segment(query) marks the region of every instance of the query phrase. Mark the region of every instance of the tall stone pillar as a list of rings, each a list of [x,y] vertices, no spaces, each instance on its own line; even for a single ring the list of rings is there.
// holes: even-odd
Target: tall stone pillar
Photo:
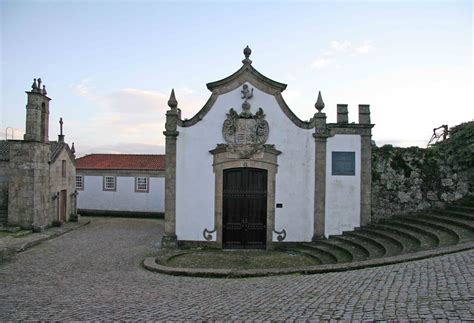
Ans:
[[[177,109],[178,103],[175,97],[174,89],[173,88],[168,103],[170,109],[166,114],[166,121],[164,134],[166,138],[165,151],[165,215],[165,233],[162,239],[162,248],[173,248],[177,246],[176,223],[176,154],[177,138],[179,134],[177,130],[177,125],[180,115],[178,108]]]
[[[370,105],[359,105],[359,124],[366,125],[367,127],[361,135],[361,188],[360,221],[360,225],[367,225],[371,219],[371,199],[372,167],[371,163],[372,159],[371,144],[371,129],[372,127],[370,117]]]
[[[325,107],[320,91],[315,106],[318,111],[314,116],[315,124],[315,132],[313,136],[315,139],[315,178],[314,201],[314,218],[313,241],[324,238],[325,236],[325,211],[326,177],[326,148],[328,133],[326,122],[326,115],[320,111]]]

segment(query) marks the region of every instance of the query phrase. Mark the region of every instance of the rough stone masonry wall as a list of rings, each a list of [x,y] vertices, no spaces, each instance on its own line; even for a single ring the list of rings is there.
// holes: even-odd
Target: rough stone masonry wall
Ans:
[[[75,183],[76,169],[69,156],[65,148],[56,159],[50,166],[49,182],[50,184],[50,195],[52,196],[62,190],[67,190],[67,200],[66,221],[70,221],[70,216],[74,211],[74,198],[72,195],[75,191]],[[58,209],[59,199],[55,199],[50,204],[50,212],[53,221],[58,221]],[[66,160],[66,176],[63,176],[62,171],[62,161]]]
[[[0,224],[2,221],[2,214],[7,212],[8,204],[8,194],[9,174],[8,176],[9,162],[7,161],[0,161]]]
[[[49,144],[35,142],[21,141],[10,141],[10,148],[9,177],[8,210],[8,225],[19,226],[25,229],[30,229],[43,228],[47,226],[51,223],[49,208],[50,208],[49,175],[49,157],[50,151]]]
[[[474,146],[471,138],[460,138],[459,149],[454,141],[447,141],[441,145],[425,149],[416,147],[400,148],[388,145],[381,147],[373,147],[372,154],[372,221],[375,221],[397,215],[424,210],[424,209],[442,207],[447,203],[469,196],[473,196],[473,156],[469,154]]]

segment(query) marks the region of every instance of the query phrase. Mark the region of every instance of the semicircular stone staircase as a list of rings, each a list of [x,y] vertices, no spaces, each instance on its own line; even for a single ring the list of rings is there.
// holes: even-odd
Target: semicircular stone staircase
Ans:
[[[355,262],[378,258],[395,256],[449,246],[466,242],[474,241],[474,200],[466,200],[459,203],[450,205],[445,209],[437,209],[411,215],[395,217],[345,232],[341,235],[331,236],[327,239],[308,243],[301,243],[284,249],[305,254],[315,259],[319,264],[331,264]]]

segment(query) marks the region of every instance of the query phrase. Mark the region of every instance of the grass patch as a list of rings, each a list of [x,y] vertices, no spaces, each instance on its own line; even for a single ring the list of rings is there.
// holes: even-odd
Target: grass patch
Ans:
[[[12,237],[17,238],[22,237],[24,236],[32,233],[32,231],[28,230],[19,230],[21,231],[14,232],[0,231],[0,238],[7,237]]]
[[[240,251],[204,250],[202,251],[194,251],[187,253],[181,254],[167,258],[165,265],[170,267],[187,268],[201,268],[224,269],[254,269],[277,268],[285,268],[316,265],[318,264],[316,260],[308,256],[294,252],[256,250]]]
[[[8,236],[12,236],[13,234],[14,233],[0,231],[0,238],[6,237]]]

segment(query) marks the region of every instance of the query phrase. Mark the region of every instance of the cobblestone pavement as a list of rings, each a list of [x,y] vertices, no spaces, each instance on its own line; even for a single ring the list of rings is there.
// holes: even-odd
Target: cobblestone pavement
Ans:
[[[163,225],[159,220],[94,218],[91,224],[22,253],[13,262],[0,265],[0,320],[16,319],[73,320],[114,319],[191,319],[288,320],[299,319],[436,319],[474,320],[474,250],[413,262],[355,271],[304,276],[298,275],[241,279],[210,279],[168,276],[146,271],[140,264],[145,257],[152,255],[161,236]]]

